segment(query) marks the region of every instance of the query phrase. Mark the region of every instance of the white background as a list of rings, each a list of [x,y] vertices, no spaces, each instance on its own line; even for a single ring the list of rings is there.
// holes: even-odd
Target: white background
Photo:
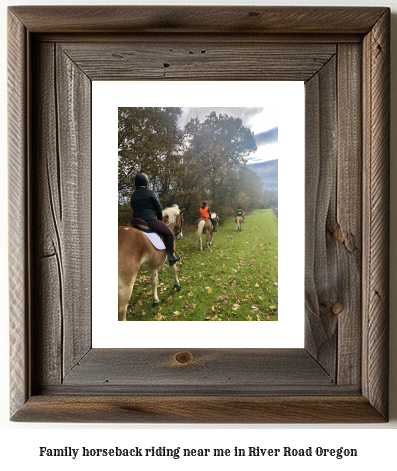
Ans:
[[[93,232],[93,347],[134,348],[171,348],[176,346],[186,348],[302,348],[304,344],[304,87],[303,82],[251,82],[248,88],[244,82],[106,82],[98,81],[92,83],[93,99],[93,176],[92,180],[93,208],[92,226]],[[117,148],[118,106],[197,106],[269,107],[278,109],[279,209],[279,317],[279,322],[133,322],[121,323],[117,321],[116,307],[117,299],[117,215],[115,208],[117,203]],[[160,281],[173,278],[171,270],[167,270]],[[182,263],[178,263],[179,272],[183,277],[183,252],[178,251],[182,254]],[[294,196],[292,201],[288,198],[292,187]],[[216,252],[216,235],[213,247]],[[183,296],[183,289],[178,295]]]
[[[395,159],[397,152],[397,105],[396,101],[397,79],[396,73],[397,53],[397,0],[363,0],[359,2],[340,0],[335,3],[322,0],[301,2],[302,5],[374,5],[391,6],[392,15],[391,125],[391,277],[390,303],[391,323],[390,379],[390,423],[383,425],[301,425],[277,426],[267,425],[247,426],[215,425],[199,426],[145,425],[89,424],[85,425],[69,424],[20,424],[8,422],[8,353],[7,242],[7,196],[6,127],[6,58],[5,54],[6,34],[6,6],[13,4],[82,4],[76,1],[26,2],[1,2],[1,98],[1,152],[0,156],[1,232],[0,328],[1,368],[0,426],[1,440],[0,463],[4,469],[33,469],[86,470],[88,465],[100,470],[117,466],[117,470],[150,469],[157,465],[163,470],[186,469],[218,469],[222,466],[237,469],[263,470],[271,466],[278,470],[287,465],[296,470],[341,470],[359,467],[363,470],[376,468],[393,469],[396,465],[395,445],[397,441],[397,326],[396,317],[397,297],[396,282],[397,256],[396,252],[397,220],[397,167]],[[243,459],[239,458],[197,458],[174,460],[170,458],[155,459],[156,461],[111,460],[107,459],[73,460],[69,458],[39,458],[38,446],[58,448],[69,446],[77,448],[85,447],[178,446],[202,448],[226,448],[254,446],[273,447],[293,446],[306,448],[310,446],[357,448],[360,457],[340,460],[333,458],[284,458],[280,460],[256,458]],[[224,1],[218,0],[217,5],[263,5],[267,2]],[[85,0],[85,4],[110,4],[110,0],[102,2]],[[294,2],[280,1],[271,1],[272,5],[288,5]],[[189,4],[188,2],[157,2],[157,4]],[[195,1],[190,4],[211,4],[211,2]],[[149,4],[152,2],[141,0],[138,4]]]

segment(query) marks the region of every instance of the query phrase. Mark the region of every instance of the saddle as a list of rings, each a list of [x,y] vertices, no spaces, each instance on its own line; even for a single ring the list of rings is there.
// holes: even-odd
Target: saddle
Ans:
[[[139,218],[133,218],[130,222],[130,224],[131,226],[140,230],[144,232],[154,232],[148,225],[145,221]]]
[[[160,237],[164,244],[165,244],[165,237],[163,234],[157,233],[151,229],[145,221],[139,218],[132,218],[130,222],[130,224],[132,227],[137,229],[145,233],[150,234],[155,234]]]

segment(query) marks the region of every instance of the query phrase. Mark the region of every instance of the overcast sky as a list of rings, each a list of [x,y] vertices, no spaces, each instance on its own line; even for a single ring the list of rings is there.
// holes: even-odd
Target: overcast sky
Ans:
[[[244,126],[250,129],[254,134],[257,147],[257,151],[253,153],[249,156],[249,163],[256,163],[270,160],[277,159],[278,127],[278,116],[276,108],[268,107],[254,107],[250,108],[234,107],[226,107],[222,108],[212,107],[192,108],[182,107],[182,115],[180,121],[183,125],[192,118],[198,117],[201,121],[213,111],[218,114],[226,114],[235,118],[240,118]]]

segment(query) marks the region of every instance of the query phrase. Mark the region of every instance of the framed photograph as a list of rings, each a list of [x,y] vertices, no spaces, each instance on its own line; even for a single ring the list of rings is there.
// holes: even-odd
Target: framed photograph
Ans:
[[[304,85],[303,81],[161,81],[95,81],[92,88],[92,347],[119,348],[167,348],[179,343],[181,337],[189,348],[261,348],[264,344],[268,348],[304,347],[304,329]],[[154,296],[149,271],[139,271],[132,295],[128,292],[127,320],[135,321],[133,325],[119,325],[109,313],[114,311],[114,296],[102,296],[106,292],[117,293],[117,253],[103,247],[117,247],[116,216],[122,233],[131,234],[129,227],[132,214],[130,202],[135,174],[129,167],[137,163],[145,166],[151,186],[155,182],[163,209],[175,204],[184,209],[183,237],[176,239],[176,250],[182,257],[176,265],[181,291],[173,290],[173,270],[165,264],[158,271],[157,295],[161,305],[152,306]],[[202,235],[203,250],[198,244],[196,224],[203,198],[208,199],[211,209],[219,214],[220,220],[210,248],[206,247],[206,234]],[[224,142],[224,136],[217,131],[218,147],[214,149],[213,139],[202,138],[202,129],[212,132],[221,125],[230,140],[230,131],[247,136],[243,143]],[[236,155],[240,155],[254,142],[253,150],[249,147],[247,165],[228,163],[226,168],[221,166],[226,156],[223,146],[236,147]],[[169,149],[171,137],[181,139],[169,165],[164,164],[163,142]],[[237,230],[233,209],[237,210],[239,202],[248,211],[241,232]],[[165,121],[179,130],[165,141],[163,133],[157,130]],[[215,176],[207,169],[203,177],[203,168],[216,151],[218,166]],[[200,155],[188,153],[189,147],[186,140],[200,139]],[[209,194],[208,189],[210,177],[220,182]],[[142,136],[138,144],[131,146],[132,133]],[[116,140],[123,142],[118,154],[114,152]],[[119,215],[115,210],[115,194],[119,196]],[[263,169],[263,180],[251,168]],[[150,131],[146,129],[146,115],[151,117]],[[274,197],[274,204],[265,204],[265,197]],[[215,322],[209,328],[206,321],[244,321],[242,322]],[[150,144],[145,137],[145,130],[151,134]],[[294,244],[290,243],[291,227],[294,233]],[[295,309],[296,304],[303,306],[299,313]],[[185,321],[196,321],[193,328]],[[148,151],[155,155],[147,161]],[[160,171],[155,164],[161,158]],[[147,322],[161,319],[166,322]],[[283,215],[279,219],[275,210]]]
[[[9,131],[10,269],[11,420],[23,422],[231,423],[377,423],[388,421],[389,131],[389,8],[380,7],[178,7],[92,6],[28,7],[21,6],[8,8]],[[200,347],[180,336],[174,345],[159,348],[131,343],[131,347],[94,347],[92,341],[93,299],[93,271],[98,274],[98,259],[93,260],[93,147],[99,143],[93,139],[93,83],[102,81],[163,82],[303,82],[305,95],[304,248],[304,286],[292,309],[304,318],[304,347],[297,348],[258,346]],[[115,310],[105,314],[121,327],[127,324],[117,321]],[[291,228],[291,244],[297,243]],[[110,289],[103,298],[114,296]]]

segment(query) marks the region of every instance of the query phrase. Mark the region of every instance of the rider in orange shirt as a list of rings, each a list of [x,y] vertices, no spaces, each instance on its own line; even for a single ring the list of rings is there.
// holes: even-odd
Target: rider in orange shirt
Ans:
[[[210,219],[211,222],[213,226],[213,232],[215,232],[217,231],[213,220],[211,217],[211,212],[208,206],[206,201],[204,201],[199,209],[201,217]]]

